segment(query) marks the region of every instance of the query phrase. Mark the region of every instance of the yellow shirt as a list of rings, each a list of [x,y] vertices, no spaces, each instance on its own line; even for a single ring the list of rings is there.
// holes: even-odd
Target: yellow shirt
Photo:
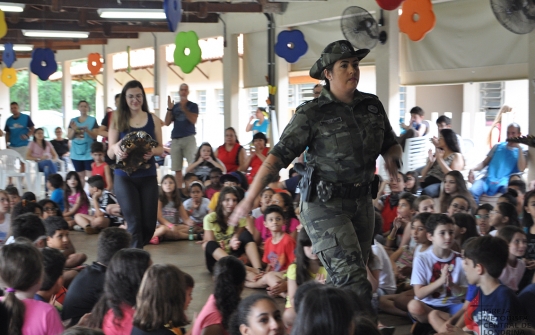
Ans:
[[[286,275],[287,279],[290,279],[296,281],[296,264],[294,263],[288,267]],[[316,279],[317,276],[321,274],[325,276],[325,278],[327,277],[327,273],[326,269],[322,266],[320,266],[317,273],[315,274],[309,272],[311,278]],[[288,294],[287,297],[285,308],[289,308],[292,307],[290,297]]]
[[[222,232],[220,226],[216,222],[216,213],[212,212],[204,217],[203,225],[203,229],[206,230],[213,231],[215,239],[215,241],[219,243],[223,242],[222,249],[229,253],[230,251],[230,241],[235,231],[236,227],[228,226],[226,232]],[[247,223],[245,217],[239,220],[238,227],[245,227]]]
[[[215,211],[215,209],[216,209],[220,194],[220,192],[216,192],[212,197],[208,206],[208,207],[211,211]]]

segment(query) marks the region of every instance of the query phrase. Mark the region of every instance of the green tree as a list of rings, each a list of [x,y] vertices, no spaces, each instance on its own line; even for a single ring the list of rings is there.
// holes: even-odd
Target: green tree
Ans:
[[[28,70],[24,70],[20,71],[17,71],[17,83],[10,88],[10,102],[18,102],[21,111],[29,111],[30,105],[29,82],[29,75]]]
[[[96,94],[96,83],[94,80],[90,80],[86,81],[83,80],[79,81],[72,81],[73,110],[77,109],[78,102],[81,100],[85,100],[89,103],[90,109],[89,114],[95,116]]]
[[[38,94],[38,100],[39,104],[38,109],[41,110],[53,110],[61,112],[63,103],[62,102],[62,85],[61,81],[42,81],[39,79],[37,80]]]

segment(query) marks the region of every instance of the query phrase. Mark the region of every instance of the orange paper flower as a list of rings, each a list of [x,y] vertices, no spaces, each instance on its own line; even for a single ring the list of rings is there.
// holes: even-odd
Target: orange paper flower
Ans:
[[[402,7],[402,13],[399,18],[398,23],[400,31],[408,35],[409,38],[413,41],[419,41],[424,38],[425,34],[432,30],[435,26],[436,20],[431,0],[404,0]]]
[[[99,53],[92,53],[88,55],[87,63],[87,67],[89,71],[90,71],[92,75],[97,75],[100,71],[102,67],[101,56]]]

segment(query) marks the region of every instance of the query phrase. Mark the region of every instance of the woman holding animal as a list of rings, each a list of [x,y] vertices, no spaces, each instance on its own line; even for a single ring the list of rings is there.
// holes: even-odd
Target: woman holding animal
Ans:
[[[141,168],[136,170],[129,175],[123,170],[115,169],[114,190],[122,210],[125,220],[128,224],[128,230],[132,235],[132,248],[141,248],[149,242],[154,233],[157,219],[158,197],[158,186],[155,160],[153,156],[163,154],[161,127],[157,117],[149,112],[145,92],[142,85],[139,81],[134,80],[129,82],[123,87],[117,111],[113,114],[113,119],[109,129],[109,142],[108,157],[124,160],[129,156],[121,148],[123,138],[128,134],[135,131],[144,131],[157,141],[157,146],[146,152],[143,158],[149,165],[148,169]]]

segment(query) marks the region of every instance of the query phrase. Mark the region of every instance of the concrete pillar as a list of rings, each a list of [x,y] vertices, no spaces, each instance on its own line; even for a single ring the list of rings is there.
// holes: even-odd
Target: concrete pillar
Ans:
[[[535,30],[529,34],[528,57],[528,79],[529,83],[528,87],[529,91],[528,98],[529,96],[529,109],[528,113],[529,117],[528,122],[529,129],[523,130],[524,134],[531,134],[535,129],[535,115],[534,117],[535,109]],[[535,149],[530,147],[529,149],[528,162],[529,173],[528,174],[528,181],[535,179]]]
[[[36,75],[31,72],[29,72],[29,79],[30,101],[30,116],[34,116],[37,111],[39,110],[38,91],[37,82],[38,78],[37,75]]]
[[[72,83],[72,77],[70,71],[71,65],[71,61],[64,61],[62,65],[62,98],[63,120],[63,128],[66,129],[68,128],[69,116],[69,111],[73,109]],[[97,93],[97,102],[99,96]]]
[[[231,34],[227,40],[227,46],[224,50],[223,63],[223,82],[224,104],[224,127],[226,128],[231,126],[236,129],[240,129],[239,110],[239,78],[240,70],[239,66],[238,43],[238,34]]]
[[[158,97],[158,102],[156,103],[159,108],[154,112],[163,120],[167,111],[168,84],[168,69],[166,57],[166,47],[167,46],[163,45],[158,46],[158,51],[155,56],[155,71],[154,69],[155,77],[155,93]]]
[[[102,105],[105,109],[108,105],[115,108],[115,101],[114,97],[116,93],[121,93],[113,91],[114,83],[113,56],[112,54],[105,53],[103,56],[104,61],[103,68],[102,82],[103,84],[103,95],[104,97]]]
[[[399,108],[400,101],[399,96],[399,87],[400,83],[399,74],[399,45],[398,10],[392,11],[384,11],[385,26],[388,37],[386,44],[382,44],[378,43],[375,49],[376,61],[375,67],[376,69],[376,91],[379,98],[383,104],[392,126],[395,132],[399,134]]]
[[[6,120],[11,116],[10,107],[10,90],[5,84],[0,84],[0,126],[2,130],[4,129]],[[6,149],[6,143],[3,137],[0,141],[0,149]]]
[[[476,136],[474,135],[483,133],[476,132],[476,128],[485,127],[485,125],[476,124],[477,115],[480,112],[479,107],[480,102],[479,83],[464,83],[463,86],[463,112],[461,128],[461,137],[474,140]]]
[[[272,127],[272,135],[270,135],[270,145],[273,146],[277,143],[282,133],[292,116],[289,110],[288,92],[289,86],[289,70],[290,64],[284,59],[278,56],[275,56],[275,70],[276,76],[275,81],[277,86],[275,106],[275,110],[277,115],[277,128]]]

